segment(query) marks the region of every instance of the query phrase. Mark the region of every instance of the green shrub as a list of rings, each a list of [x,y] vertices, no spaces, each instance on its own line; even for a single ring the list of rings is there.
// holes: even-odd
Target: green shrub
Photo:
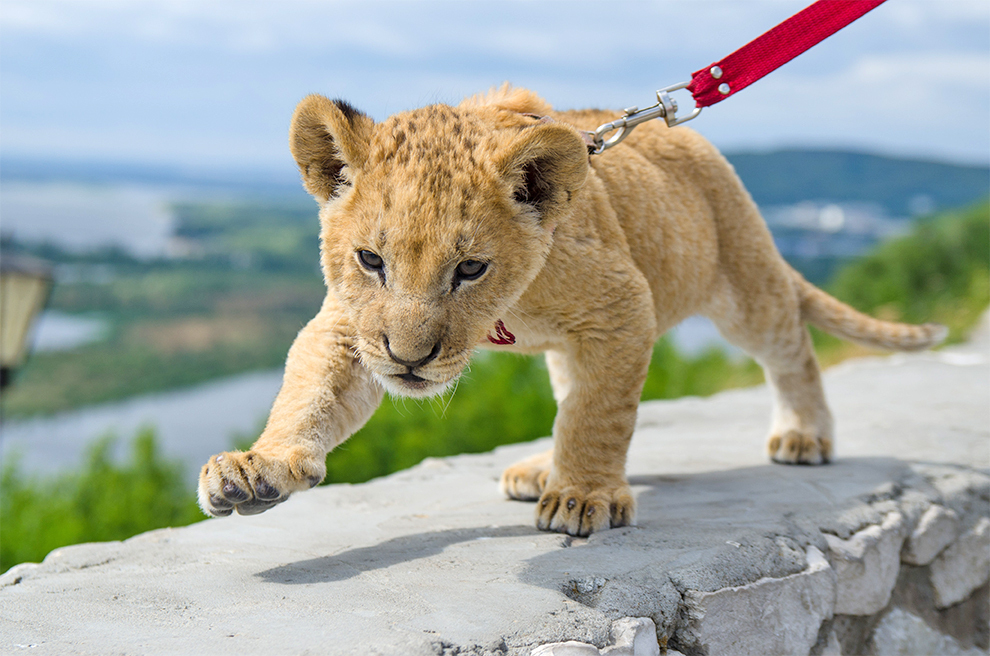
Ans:
[[[145,531],[166,526],[181,526],[203,519],[190,490],[184,482],[180,465],[163,458],[157,446],[154,431],[145,428],[133,439],[130,458],[126,463],[116,464],[111,456],[114,439],[109,436],[99,440],[90,447],[84,464],[80,470],[48,477],[26,476],[20,473],[17,456],[6,459],[0,477],[0,572],[20,562],[38,562],[53,549],[70,544],[97,541],[121,540]]]
[[[919,221],[909,235],[880,244],[872,253],[840,270],[828,288],[833,295],[862,311],[887,319],[918,323],[936,321],[950,327],[950,341],[961,340],[990,304],[990,202],[983,202],[967,210],[940,214]]]
[[[412,466],[424,458],[488,451],[500,445],[530,440],[550,434],[556,410],[543,357],[521,356],[498,352],[482,352],[476,356],[468,372],[463,375],[453,396],[424,401],[386,397],[381,406],[361,430],[327,456],[327,483],[360,482]],[[724,388],[760,382],[762,373],[753,362],[733,362],[719,350],[713,350],[693,359],[681,355],[667,338],[656,344],[642,399],[674,398],[687,395],[709,395]],[[252,440],[242,440],[241,445],[247,447]]]

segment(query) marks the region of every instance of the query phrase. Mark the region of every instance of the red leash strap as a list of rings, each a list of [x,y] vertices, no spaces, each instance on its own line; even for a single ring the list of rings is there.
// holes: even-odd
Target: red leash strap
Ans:
[[[591,154],[599,154],[619,143],[639,124],[652,119],[663,118],[668,126],[672,127],[694,119],[704,107],[713,105],[738,92],[783,65],[882,4],[886,0],[819,0],[718,62],[693,74],[691,82],[672,85],[657,91],[657,104],[643,109],[632,107],[626,109],[621,117],[600,126],[586,136]],[[690,90],[696,105],[688,115],[677,116],[678,104],[670,94],[681,89]]]
[[[848,25],[887,0],[819,0],[721,60],[704,69],[695,72],[690,83],[686,88],[690,91],[698,107],[711,106],[729,97],[783,65]]]

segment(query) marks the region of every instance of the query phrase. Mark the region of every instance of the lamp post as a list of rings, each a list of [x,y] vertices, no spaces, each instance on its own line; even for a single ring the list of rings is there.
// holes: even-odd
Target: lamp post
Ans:
[[[35,319],[47,302],[53,280],[50,265],[33,257],[3,253],[0,257],[0,389],[6,388],[10,382],[13,370],[22,364],[27,354],[29,342],[28,338]]]

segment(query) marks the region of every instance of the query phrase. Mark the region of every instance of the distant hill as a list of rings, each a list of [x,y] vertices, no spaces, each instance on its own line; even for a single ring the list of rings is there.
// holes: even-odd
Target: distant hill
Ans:
[[[735,153],[726,155],[760,206],[785,205],[811,200],[835,202],[872,202],[881,205],[890,216],[897,217],[968,205],[990,195],[990,167],[954,164],[843,151],[793,149],[759,153]]]
[[[763,206],[792,204],[804,201],[849,202],[872,202],[882,206],[890,216],[899,217],[968,205],[990,194],[990,168],[844,151],[793,149],[759,153],[733,153],[727,155],[758,204]],[[0,161],[0,181],[67,182],[86,184],[131,183],[221,190],[255,196],[304,196],[297,173],[291,165],[267,171],[181,167],[159,165],[98,162],[56,162],[2,157]]]
[[[88,185],[143,185],[167,187],[178,187],[256,196],[304,195],[296,168],[289,163],[278,169],[266,170],[213,167],[178,166],[165,164],[69,160],[60,161],[7,157],[0,157],[0,182],[65,183]]]

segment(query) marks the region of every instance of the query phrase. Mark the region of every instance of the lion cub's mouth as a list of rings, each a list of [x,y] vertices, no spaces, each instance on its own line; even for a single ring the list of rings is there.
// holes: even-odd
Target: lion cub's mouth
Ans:
[[[409,371],[401,374],[390,374],[378,378],[390,392],[403,396],[426,397],[441,394],[448,388],[449,383],[426,379],[413,372]]]
[[[411,371],[401,374],[392,375],[393,377],[402,381],[401,384],[414,390],[419,391],[425,390],[430,387],[436,385],[436,382],[422,378]]]
[[[440,367],[414,367],[404,366],[398,371],[395,362],[387,361],[374,353],[362,354],[362,360],[378,382],[390,393],[397,396],[424,398],[441,395],[451,388],[460,375],[462,367],[457,367],[458,362],[449,362]]]

